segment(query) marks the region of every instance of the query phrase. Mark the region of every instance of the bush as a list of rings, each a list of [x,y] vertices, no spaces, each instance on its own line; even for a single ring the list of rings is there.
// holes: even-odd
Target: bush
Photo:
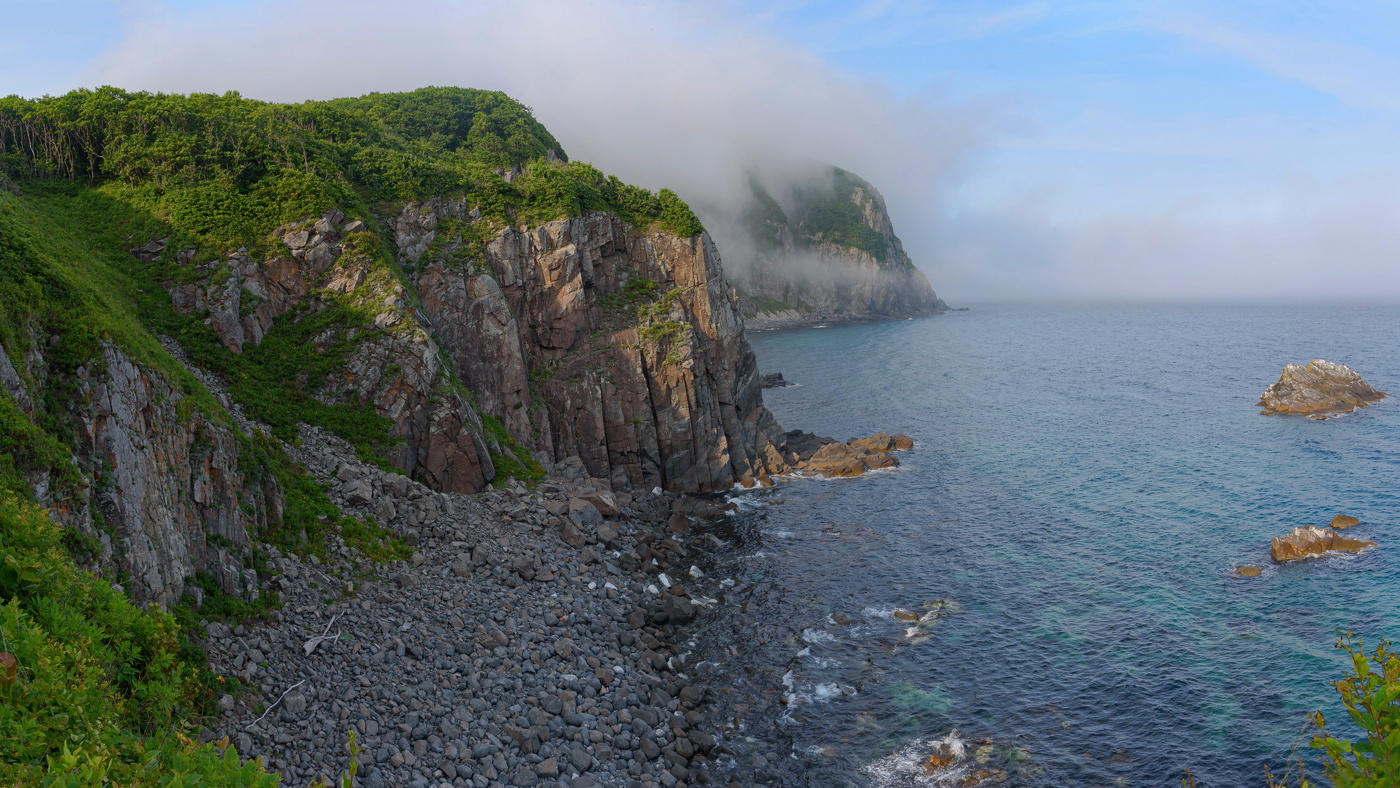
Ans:
[[[255,764],[241,764],[233,751],[195,743],[180,731],[203,702],[195,667],[181,660],[178,628],[173,618],[154,607],[141,610],[99,578],[78,569],[61,545],[61,530],[41,508],[0,493],[0,639],[0,649],[12,654],[17,668],[12,677],[0,672],[0,780],[6,784],[89,785],[172,785],[183,776],[200,776],[204,785],[275,786],[278,781]]]

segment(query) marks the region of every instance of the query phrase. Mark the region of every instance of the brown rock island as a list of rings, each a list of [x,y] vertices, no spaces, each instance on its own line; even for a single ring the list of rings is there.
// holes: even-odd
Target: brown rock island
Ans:
[[[1279,379],[1265,390],[1258,405],[1264,408],[1263,414],[1282,415],[1302,415],[1321,420],[1333,415],[1348,413],[1384,398],[1387,393],[1378,391],[1363,380],[1360,375],[1345,365],[1337,364],[1320,359],[1315,359],[1305,365],[1289,364],[1285,366]]]

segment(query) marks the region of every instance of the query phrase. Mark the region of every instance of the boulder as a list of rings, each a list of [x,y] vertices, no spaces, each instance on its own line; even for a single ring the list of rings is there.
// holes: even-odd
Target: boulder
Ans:
[[[1333,517],[1329,527],[1334,530],[1342,530],[1353,527],[1359,524],[1360,520],[1353,516],[1339,514]]]
[[[581,498],[570,498],[568,518],[581,528],[595,528],[603,522],[602,515],[594,504]]]
[[[580,498],[593,504],[603,517],[614,517],[620,515],[621,509],[616,495],[611,492],[592,492],[581,494]]]
[[[1384,398],[1386,394],[1373,388],[1349,367],[1315,358],[1306,365],[1286,365],[1279,379],[1265,390],[1258,405],[1263,407],[1265,414],[1288,415],[1304,415],[1311,418],[1324,419],[1331,415],[1348,413]]]
[[[795,385],[785,380],[781,372],[776,372],[763,375],[761,378],[761,387],[765,389],[770,388],[777,388]]]
[[[1274,561],[1283,562],[1319,556],[1329,552],[1358,552],[1366,547],[1375,546],[1374,542],[1350,539],[1339,535],[1333,530],[1316,526],[1296,527],[1288,536],[1273,538],[1270,553]]]
[[[1238,567],[1233,570],[1235,574],[1245,577],[1255,577],[1260,575],[1262,571],[1261,567],[1253,565],[1244,565]]]
[[[823,446],[808,460],[806,468],[829,477],[849,477],[862,475],[868,468],[860,458],[856,450],[847,445],[833,442]]]

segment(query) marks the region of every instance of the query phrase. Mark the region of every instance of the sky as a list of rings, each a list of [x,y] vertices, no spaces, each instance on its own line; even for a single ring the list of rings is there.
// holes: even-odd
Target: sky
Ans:
[[[906,249],[950,304],[1012,299],[1400,301],[1400,36],[1400,4],[1302,1],[902,2],[891,0],[506,0],[370,2],[366,0],[0,0],[8,33],[0,41],[0,94],[35,96],[100,85],[179,92],[236,90],[255,99],[296,101],[445,84],[504,90],[531,107],[573,157],[653,189],[669,185],[712,217],[739,203],[745,170],[794,171],[820,160],[857,172],[881,189]]]

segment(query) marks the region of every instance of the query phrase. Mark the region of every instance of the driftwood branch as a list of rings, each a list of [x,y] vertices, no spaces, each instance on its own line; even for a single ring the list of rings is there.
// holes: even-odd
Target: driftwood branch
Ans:
[[[292,690],[307,682],[305,680],[301,680],[284,691],[278,699],[272,703],[258,719],[246,726],[245,730],[250,729],[263,720]]]

